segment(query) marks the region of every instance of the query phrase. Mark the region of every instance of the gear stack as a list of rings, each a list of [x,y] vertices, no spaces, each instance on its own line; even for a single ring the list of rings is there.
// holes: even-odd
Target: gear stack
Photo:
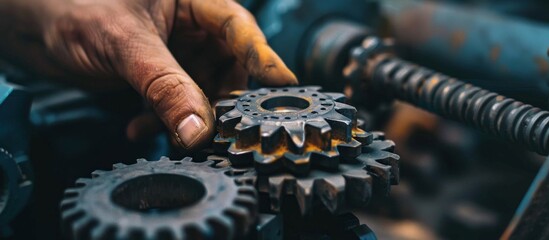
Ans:
[[[210,161],[200,163],[192,162],[192,158],[186,158],[180,161],[171,161],[167,158],[163,158],[158,161],[147,161],[143,159],[132,165],[115,164],[112,171],[95,171],[92,175],[93,179],[78,179],[75,188],[66,189],[64,199],[61,203],[62,219],[64,229],[71,239],[239,239],[246,234],[256,219],[257,204],[256,193],[253,187],[235,183],[235,181],[222,173],[225,169],[216,169],[208,166],[214,163]]]
[[[219,164],[223,166],[232,165],[231,172],[226,173],[243,182],[255,182],[258,191],[269,195],[271,207],[275,212],[283,211],[282,200],[286,195],[292,195],[296,198],[302,215],[309,213],[315,203],[322,203],[330,212],[337,213],[354,206],[361,206],[368,202],[373,192],[384,195],[388,193],[391,184],[398,184],[398,164],[399,156],[393,153],[394,143],[385,139],[382,133],[368,133],[357,127],[356,109],[344,103],[344,95],[336,93],[321,93],[319,87],[294,87],[290,88],[264,88],[254,91],[236,93],[239,98],[220,102],[216,106],[217,121],[219,133],[215,140],[217,150],[222,154],[225,149],[229,162]],[[224,160],[217,156],[211,156],[210,159]]]
[[[316,167],[336,170],[340,162],[353,161],[360,153],[361,145],[368,144],[372,141],[372,135],[357,127],[356,108],[343,103],[345,99],[344,94],[334,93],[319,93],[320,87],[295,87],[293,88],[264,88],[249,92],[239,92],[238,98],[219,102],[216,106],[216,113],[219,133],[215,141],[221,151],[226,150],[232,164],[236,166],[246,166],[253,163],[260,173],[272,173],[284,168],[297,175],[307,175],[311,169]]]

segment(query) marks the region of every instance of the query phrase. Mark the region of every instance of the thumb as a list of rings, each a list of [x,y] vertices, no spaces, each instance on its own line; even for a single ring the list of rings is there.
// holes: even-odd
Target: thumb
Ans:
[[[208,100],[202,91],[191,78],[179,65],[168,49],[161,37],[153,33],[142,33],[133,34],[131,39],[127,41],[114,51],[113,65],[120,75],[128,81],[141,95],[147,99],[157,114],[183,147],[187,149],[194,149],[210,140],[214,130],[214,117]]]

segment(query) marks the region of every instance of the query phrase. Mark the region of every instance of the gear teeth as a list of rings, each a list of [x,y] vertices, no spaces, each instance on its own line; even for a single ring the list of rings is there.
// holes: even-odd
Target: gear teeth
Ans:
[[[304,149],[305,145],[305,122],[301,121],[297,121],[295,122],[285,122],[284,121],[283,126],[285,130],[288,135],[288,146],[292,152],[299,154],[303,154]]]
[[[239,178],[255,178],[255,174],[247,174],[250,170],[243,169],[244,174],[239,174],[232,179],[225,176],[222,171],[230,170],[229,165],[222,169],[214,169],[215,162],[210,157],[204,162],[193,162],[191,158],[186,158],[173,162],[167,158],[163,158],[158,161],[144,161],[140,164],[127,165],[113,164],[113,171],[102,171],[95,175],[101,179],[77,179],[77,188],[70,188],[65,191],[64,198],[60,204],[63,227],[73,239],[185,239],[189,238],[198,239],[229,239],[243,237],[247,233],[249,226],[256,222],[258,197],[252,182],[245,181],[239,184],[236,183]],[[113,194],[104,189],[111,189],[111,187],[104,188],[105,184],[117,182],[124,182],[142,176],[148,176],[157,172],[172,172],[183,176],[196,174],[200,179],[215,179],[219,186],[206,184],[206,197],[209,201],[217,201],[216,208],[209,206],[203,206],[204,202],[199,202],[195,207],[205,207],[204,214],[199,214],[192,219],[181,219],[170,214],[163,217],[174,218],[166,224],[157,226],[157,223],[165,221],[147,220],[150,216],[141,220],[137,223],[132,223],[127,219],[118,222],[114,220],[117,213],[112,216],[108,216],[113,208],[120,208],[116,205],[106,206],[104,201],[96,205],[96,200],[90,200],[90,195],[102,199]],[[216,198],[215,191],[225,191],[226,199]],[[229,162],[225,159],[217,158],[218,162]],[[94,207],[105,208],[96,212]],[[222,178],[215,177],[211,178],[216,174],[220,174]],[[147,224],[146,221],[154,221],[154,224]],[[143,164],[149,164],[146,168]]]
[[[330,125],[332,129],[332,134],[333,138],[341,140],[347,142],[351,140],[352,136],[352,132],[353,124],[352,120],[339,113],[335,112],[330,113],[332,114],[327,114],[325,117],[326,120]]]
[[[371,132],[373,135],[373,140],[385,140],[385,133],[383,132],[377,131]]]
[[[229,159],[234,166],[243,166],[250,165],[253,161],[253,155],[254,155],[252,150],[248,150],[244,151],[240,149],[236,148],[236,146],[235,145],[231,145],[227,151],[228,153]]]
[[[299,155],[291,153],[285,153],[284,155],[283,162],[286,168],[293,173],[297,175],[306,175],[309,171],[311,166],[310,155],[311,154],[303,155]]]
[[[373,142],[369,145],[364,147],[363,152],[369,153],[370,152],[376,151],[378,150],[385,151],[393,153],[394,152],[395,144],[393,141],[389,140],[385,140],[381,141],[377,141]]]
[[[159,161],[170,161],[170,158],[165,156],[161,156],[163,157],[160,157]]]
[[[233,109],[236,105],[237,101],[236,99],[228,99],[230,100],[225,100],[217,102],[215,106],[215,112],[216,116],[221,116]]]
[[[218,129],[217,129],[221,137],[226,138],[235,136],[236,134],[235,128],[237,124],[241,121],[242,117],[242,113],[238,110],[236,108],[232,110],[220,116],[219,115],[218,122]]]
[[[331,132],[332,129],[327,121],[322,118],[318,117],[308,121],[305,127],[307,138],[307,142],[312,145],[318,148],[322,151],[329,151],[331,148],[331,141],[332,137]]]
[[[113,164],[112,167],[114,169],[121,169],[127,167],[127,165],[122,163],[115,163],[117,164]]]
[[[334,151],[331,151],[327,152],[313,152],[311,153],[311,157],[312,165],[317,166],[321,168],[332,170],[337,170],[338,167],[340,163],[340,156],[338,152]]]
[[[248,228],[252,223],[253,222],[249,222],[248,216],[250,213],[246,208],[237,206],[233,206],[225,210],[224,214],[228,216],[232,219],[237,231],[235,235],[238,236],[243,236],[247,232]]]
[[[75,186],[78,187],[83,187],[90,184],[91,180],[92,179],[86,178],[80,178],[76,180],[76,182]]]
[[[73,239],[81,239],[85,238],[94,227],[98,224],[96,219],[94,221],[91,217],[85,216],[77,220],[72,223],[73,235]]]
[[[352,162],[357,156],[361,154],[362,147],[362,143],[354,139],[353,138],[350,142],[341,144],[338,145],[337,148],[341,156],[341,162]]]
[[[345,204],[345,195],[343,194],[345,190],[345,179],[339,175],[335,175],[337,176],[332,176],[318,180],[316,191],[322,202],[328,209],[330,212],[335,213],[341,211]]]
[[[235,234],[231,228],[229,227],[233,225],[232,219],[226,216],[217,216],[211,218],[207,220],[207,222],[214,231],[214,235],[212,239],[234,239],[234,234]]]
[[[335,111],[343,115],[349,119],[357,121],[356,120],[357,111],[355,107],[339,102],[336,102],[335,105]],[[357,125],[356,121],[353,125]]]
[[[261,136],[261,151],[267,154],[270,154],[274,152],[280,148],[281,143],[284,136],[283,134],[282,127],[278,125],[265,124],[260,126]]]
[[[259,136],[260,124],[248,118],[243,117],[241,122],[235,126],[235,130],[237,133],[236,143],[236,147],[240,149],[245,149],[257,144],[260,141]]]
[[[372,143],[374,138],[374,135],[361,129],[357,128],[356,128],[354,129],[353,130],[353,138],[355,139],[364,145],[368,145]]]
[[[335,101],[338,102],[344,103],[347,99],[347,98],[344,94],[340,93],[326,92],[328,93],[323,93],[328,96]]]
[[[356,169],[354,170],[346,171],[343,175],[346,184],[345,189],[346,195],[346,199],[349,205],[353,207],[361,207],[367,204],[372,195],[372,190],[371,188],[373,181],[372,177],[368,174],[366,170],[360,170]]]
[[[288,187],[284,185],[288,184],[286,181],[287,176],[275,176],[277,177],[272,177],[268,178],[269,190],[269,194],[271,201],[271,208],[275,211],[280,211],[281,206],[283,197],[286,193],[286,188]],[[288,177],[289,179],[292,177]]]
[[[380,189],[378,191],[385,195],[388,195],[390,191],[390,184],[396,185],[399,181],[398,162],[399,156],[395,154],[383,151],[373,151],[373,152],[361,154],[357,159],[365,164],[366,164],[366,169],[369,173],[375,177],[375,186]]]
[[[92,229],[90,234],[91,238],[89,239],[114,239],[114,238],[116,235],[116,227],[113,225],[109,225],[101,224],[96,227]]]
[[[313,202],[314,181],[312,180],[306,180],[304,181],[297,181],[296,191],[295,192],[301,212],[302,215],[304,215],[311,210]]]
[[[96,178],[99,177],[109,171],[101,170],[96,170],[91,173],[92,178]]]

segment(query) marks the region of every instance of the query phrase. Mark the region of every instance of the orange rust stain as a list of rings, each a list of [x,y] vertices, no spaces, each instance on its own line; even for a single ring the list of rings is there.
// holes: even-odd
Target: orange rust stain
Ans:
[[[451,47],[455,50],[456,50],[462,47],[464,44],[466,40],[467,36],[466,32],[462,30],[457,30],[453,32],[452,31],[450,39],[451,43]]]
[[[549,72],[549,64],[548,60],[545,57],[537,56],[533,59],[538,66],[538,71],[543,75],[547,75]]]
[[[388,19],[389,23],[394,30],[397,40],[404,43],[415,44],[421,44],[430,40],[437,30],[435,26],[433,26],[433,18],[437,5],[431,3],[427,3],[412,7],[401,12],[393,18]]]
[[[501,54],[501,47],[498,45],[494,46],[493,46],[490,51],[490,60],[494,62],[498,60]]]

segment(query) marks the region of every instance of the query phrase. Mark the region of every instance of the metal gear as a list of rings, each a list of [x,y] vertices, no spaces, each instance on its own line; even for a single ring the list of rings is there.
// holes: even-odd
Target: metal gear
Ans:
[[[383,134],[375,132],[373,143],[362,147],[363,153],[356,158],[339,163],[337,170],[317,169],[311,170],[307,176],[298,176],[288,173],[280,173],[269,175],[262,175],[257,173],[254,168],[240,168],[236,166],[228,168],[232,164],[226,157],[212,155],[207,158],[215,162],[217,166],[227,169],[226,174],[235,178],[237,182],[255,184],[258,191],[269,195],[272,210],[276,212],[283,211],[282,200],[286,195],[294,195],[297,201],[302,215],[310,213],[315,202],[320,202],[331,212],[340,212],[350,207],[364,206],[372,198],[372,193],[384,195],[388,194],[390,190],[390,185],[398,184],[399,180],[398,162],[400,157],[393,153],[394,147],[394,142],[384,139]]]
[[[62,220],[65,230],[75,239],[231,239],[244,236],[256,219],[257,199],[255,189],[251,186],[240,184],[222,173],[225,169],[217,169],[210,167],[214,162],[208,161],[197,163],[188,158],[178,161],[172,161],[167,158],[163,158],[158,161],[148,161],[141,159],[131,165],[115,164],[112,171],[94,171],[91,179],[78,179],[75,187],[65,191],[64,199],[61,203]]]
[[[21,163],[17,162],[13,155],[9,153],[4,149],[0,147],[0,227],[9,224],[12,219],[25,207],[26,203],[30,197],[33,185],[31,178],[30,168],[26,165],[26,161]]]
[[[361,146],[370,143],[373,135],[357,127],[356,108],[343,103],[345,96],[339,93],[319,93],[320,87],[312,86],[305,87],[270,88],[263,88],[253,91],[242,91],[235,93],[239,98],[219,102],[216,106],[217,125],[219,134],[215,137],[216,149],[221,152],[228,152],[229,159],[234,166],[249,166],[254,165],[259,173],[270,174],[285,168],[298,175],[305,175],[312,169],[310,167],[337,170],[340,162],[349,161],[357,157],[361,152]]]

